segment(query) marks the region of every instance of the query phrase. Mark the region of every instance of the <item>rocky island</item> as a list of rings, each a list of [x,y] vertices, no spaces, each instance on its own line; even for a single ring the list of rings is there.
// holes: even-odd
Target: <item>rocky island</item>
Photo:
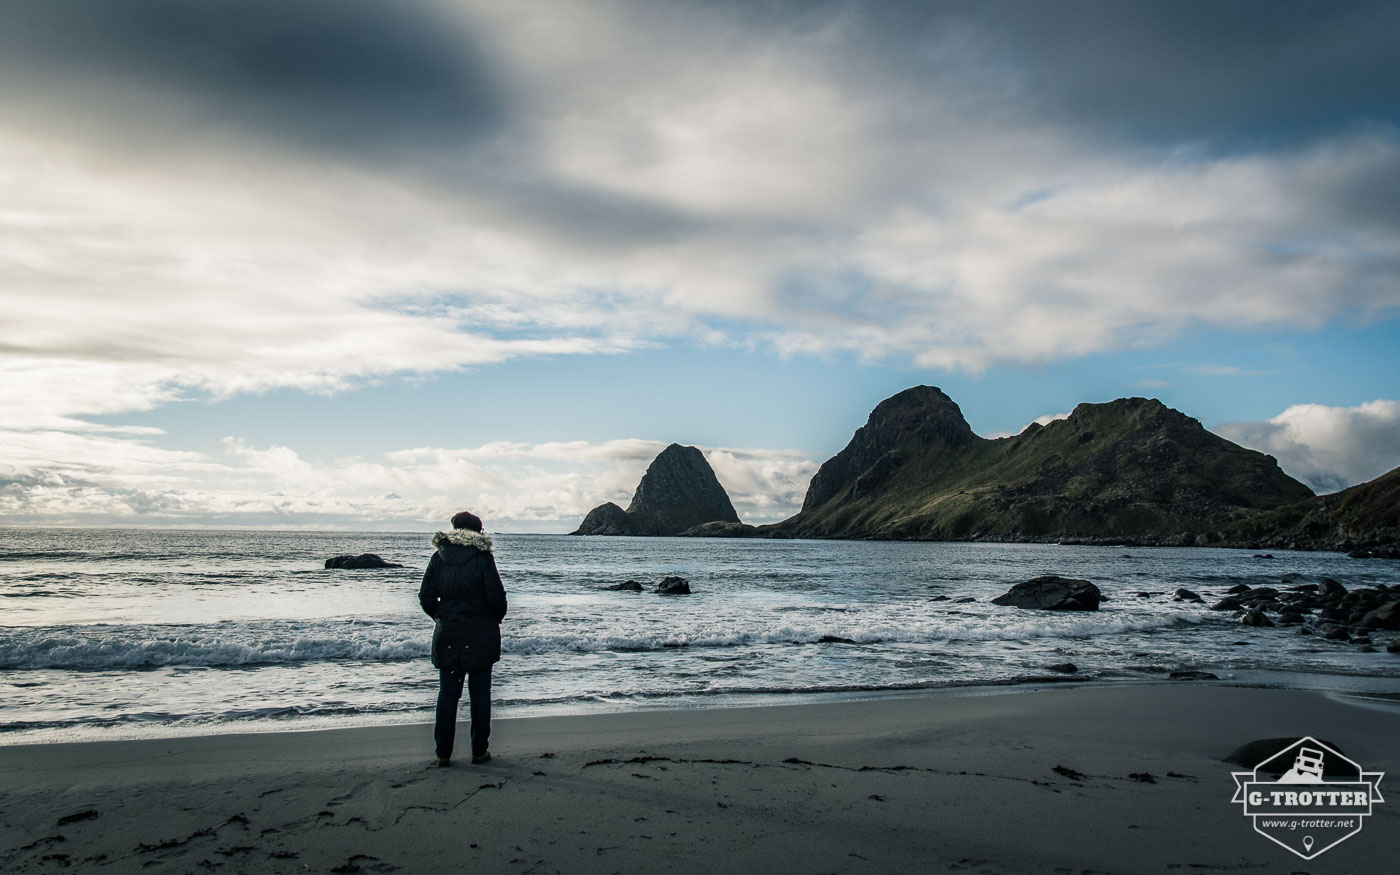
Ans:
[[[672,443],[654,459],[639,483],[626,511],[612,501],[596,507],[587,514],[575,535],[681,535],[708,524],[727,526],[742,526],[731,501],[702,452],[697,448]]]

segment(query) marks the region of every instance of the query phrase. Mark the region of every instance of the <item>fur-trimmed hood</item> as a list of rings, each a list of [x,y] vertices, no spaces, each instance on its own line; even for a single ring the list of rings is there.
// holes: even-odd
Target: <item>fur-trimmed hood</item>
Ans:
[[[471,547],[489,554],[492,550],[492,542],[490,537],[482,533],[467,529],[454,529],[448,532],[439,532],[434,535],[432,542],[435,548],[440,548],[445,544],[450,544],[462,547]]]

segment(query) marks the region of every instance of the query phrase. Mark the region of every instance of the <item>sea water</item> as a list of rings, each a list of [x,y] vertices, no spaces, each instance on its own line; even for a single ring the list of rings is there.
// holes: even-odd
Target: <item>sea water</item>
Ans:
[[[769,703],[1059,681],[1167,683],[1170,671],[1203,669],[1230,681],[1383,696],[1400,693],[1400,656],[1370,652],[1287,628],[1255,629],[1207,606],[1235,583],[1283,588],[1333,578],[1350,587],[1400,583],[1400,563],[1323,553],[1273,552],[1273,559],[1238,550],[998,544],[618,538],[502,534],[495,537],[497,561],[511,601],[493,686],[497,715]],[[431,548],[431,534],[154,530],[0,529],[0,743],[52,739],[308,728],[330,725],[430,720],[438,678],[428,659],[431,624],[415,598]],[[1097,613],[1020,611],[989,603],[1014,584],[1045,573],[1090,579],[1107,597]],[[603,589],[631,578],[651,587],[667,574],[687,577],[694,593],[680,597]],[[371,552],[405,567],[368,570],[324,570],[326,557]],[[1178,586],[1201,593],[1207,605],[1172,599]],[[1068,662],[1079,670],[1061,675],[1046,667]]]

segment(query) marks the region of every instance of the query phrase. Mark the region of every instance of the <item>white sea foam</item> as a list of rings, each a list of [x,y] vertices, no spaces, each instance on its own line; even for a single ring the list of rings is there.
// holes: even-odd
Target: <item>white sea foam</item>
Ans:
[[[330,661],[392,661],[426,657],[430,645],[426,626],[351,620],[328,625],[267,623],[248,625],[222,623],[205,626],[79,626],[0,629],[0,669],[121,669],[175,666],[232,666]],[[1179,616],[1055,615],[992,625],[972,622],[952,623],[929,620],[922,623],[896,622],[876,611],[870,621],[843,617],[840,622],[748,622],[746,629],[708,622],[685,626],[631,622],[618,629],[553,629],[548,635],[506,630],[502,647],[511,654],[526,654],[655,651],[679,648],[742,648],[760,645],[810,645],[825,637],[846,639],[865,645],[897,643],[925,644],[954,641],[1010,641],[1040,638],[1079,638],[1172,627],[1185,622]]]

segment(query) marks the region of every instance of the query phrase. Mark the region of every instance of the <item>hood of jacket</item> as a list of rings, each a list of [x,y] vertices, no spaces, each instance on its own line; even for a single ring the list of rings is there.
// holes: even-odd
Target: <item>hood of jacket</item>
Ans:
[[[434,535],[432,543],[444,560],[451,564],[461,564],[474,557],[477,552],[488,553],[492,551],[491,538],[485,534],[466,529],[454,529],[448,532],[439,532]]]

